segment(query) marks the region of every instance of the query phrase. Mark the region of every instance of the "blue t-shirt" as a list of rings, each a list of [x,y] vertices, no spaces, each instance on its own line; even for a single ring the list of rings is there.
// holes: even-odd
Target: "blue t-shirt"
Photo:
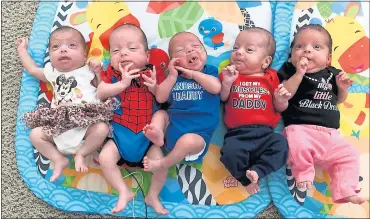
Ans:
[[[220,99],[219,94],[212,94],[205,90],[199,83],[192,79],[188,79],[178,76],[176,82],[171,91],[168,101],[169,106],[168,111],[171,126],[172,126],[181,133],[210,133],[211,136],[219,124],[219,109]],[[215,66],[206,65],[202,72],[209,75],[219,78],[218,70]],[[175,145],[169,145],[170,149]]]

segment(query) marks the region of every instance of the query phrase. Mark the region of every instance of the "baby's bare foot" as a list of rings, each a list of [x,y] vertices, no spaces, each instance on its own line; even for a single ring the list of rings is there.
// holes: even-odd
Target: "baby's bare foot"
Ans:
[[[307,189],[305,188],[310,189],[312,188],[312,182],[308,181],[305,181],[297,183],[297,187],[300,189]]]
[[[149,205],[155,210],[157,214],[161,215],[165,215],[168,214],[168,210],[164,208],[158,197],[159,196],[155,196],[147,195],[145,198],[145,203]]]
[[[155,160],[151,159],[146,156],[145,156],[143,160],[144,171],[147,171],[154,172],[162,168],[163,168],[163,167],[162,163],[160,159]]]
[[[118,212],[124,211],[127,205],[134,197],[135,196],[134,193],[130,192],[128,193],[119,193],[119,197],[116,205],[111,211],[111,213],[115,214],[116,213],[120,213]]]
[[[50,178],[50,182],[54,182],[57,178],[58,179],[64,169],[64,168],[68,166],[69,160],[65,157],[64,156],[59,160],[55,160],[53,161],[54,167],[53,173],[51,177]]]
[[[246,173],[247,178],[253,183],[258,183],[259,176],[258,175],[256,171],[252,170],[247,170]]]
[[[258,183],[252,183],[247,186],[245,186],[245,187],[250,195],[256,194],[256,193],[260,191],[260,187],[259,187]]]
[[[355,195],[353,196],[352,196],[344,198],[345,200],[354,204],[361,204],[365,202],[366,200],[366,198],[363,198],[356,195]]]
[[[164,145],[164,135],[163,131],[158,128],[153,124],[151,123],[152,124],[148,124],[143,128],[143,132],[146,137],[155,145],[161,147]]]
[[[83,154],[77,152],[74,158],[75,164],[75,168],[77,172],[88,172],[88,169],[85,158],[83,155]]]

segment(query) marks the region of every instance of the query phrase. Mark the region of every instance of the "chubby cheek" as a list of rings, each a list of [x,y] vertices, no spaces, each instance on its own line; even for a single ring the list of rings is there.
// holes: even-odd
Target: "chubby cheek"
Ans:
[[[116,56],[118,55],[111,55],[111,65],[115,70],[119,70],[119,65],[118,67],[119,61],[119,57]]]

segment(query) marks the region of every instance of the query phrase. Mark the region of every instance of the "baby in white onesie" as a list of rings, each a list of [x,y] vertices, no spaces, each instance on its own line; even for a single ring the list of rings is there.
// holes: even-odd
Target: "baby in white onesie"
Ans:
[[[69,161],[63,154],[75,154],[74,158],[76,171],[87,172],[88,170],[85,157],[98,149],[103,143],[109,132],[109,127],[107,123],[113,116],[114,100],[108,100],[103,103],[96,97],[97,86],[100,81],[100,73],[102,69],[100,63],[96,61],[87,62],[86,51],[86,44],[83,35],[77,30],[71,27],[63,26],[58,28],[51,33],[49,45],[50,63],[47,63],[44,68],[39,68],[32,59],[27,51],[28,40],[25,37],[17,41],[20,59],[23,65],[29,74],[44,82],[49,82],[53,88],[53,96],[50,108],[40,108],[32,112],[27,113],[22,117],[27,126],[31,128],[30,139],[35,148],[43,155],[52,161],[54,165],[54,171],[49,181],[54,182],[61,174],[64,168],[68,165]]]

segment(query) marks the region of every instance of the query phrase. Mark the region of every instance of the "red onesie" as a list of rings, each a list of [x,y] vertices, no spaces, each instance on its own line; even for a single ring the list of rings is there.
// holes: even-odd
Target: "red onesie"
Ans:
[[[225,123],[228,128],[233,128],[245,125],[253,125],[251,124],[266,125],[275,128],[280,118],[280,114],[275,111],[273,104],[273,96],[275,89],[279,86],[279,81],[276,70],[271,69],[266,69],[264,76],[251,76],[239,74],[238,78],[234,82],[232,86],[229,98],[225,104],[225,114],[224,119]],[[221,74],[221,80],[223,80],[223,75]]]

